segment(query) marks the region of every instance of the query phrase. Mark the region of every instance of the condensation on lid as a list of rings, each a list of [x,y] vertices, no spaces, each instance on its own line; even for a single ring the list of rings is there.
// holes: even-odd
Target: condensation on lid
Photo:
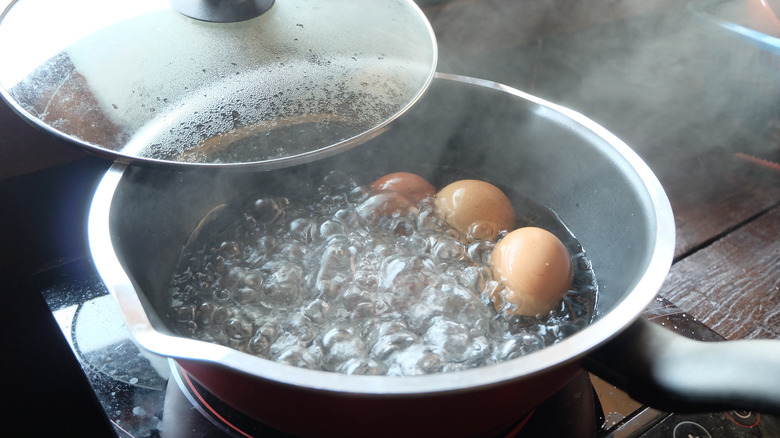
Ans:
[[[171,9],[167,0],[141,0],[121,5],[95,0],[64,2],[53,0],[19,0],[8,7],[0,22],[0,87],[4,98],[28,120],[64,138],[123,161],[134,161],[279,167],[312,160],[370,137],[416,102],[434,76],[437,54],[435,36],[423,13],[412,1],[380,0],[277,1],[267,12],[256,18],[235,23],[210,23],[191,19]]]

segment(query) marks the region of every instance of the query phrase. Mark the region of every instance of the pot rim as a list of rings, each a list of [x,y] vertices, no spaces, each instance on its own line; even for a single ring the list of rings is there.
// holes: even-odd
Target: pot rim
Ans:
[[[132,282],[120,263],[113,249],[109,227],[109,217],[112,197],[126,169],[126,164],[116,163],[108,170],[98,186],[89,212],[88,239],[93,261],[102,280],[119,305],[128,329],[140,346],[152,353],[176,359],[199,361],[271,381],[322,391],[368,395],[417,395],[483,388],[529,377],[577,361],[594,349],[616,336],[638,318],[656,295],[666,277],[673,259],[675,242],[675,224],[670,202],[658,179],[644,161],[619,138],[592,120],[577,112],[497,82],[451,74],[437,73],[435,79],[459,82],[500,91],[531,102],[547,110],[558,112],[600,137],[628,162],[644,185],[652,207],[655,237],[654,246],[644,271],[623,299],[587,327],[557,343],[530,354],[500,363],[463,371],[415,376],[366,376],[305,369],[278,363],[223,346],[161,333],[154,329]]]

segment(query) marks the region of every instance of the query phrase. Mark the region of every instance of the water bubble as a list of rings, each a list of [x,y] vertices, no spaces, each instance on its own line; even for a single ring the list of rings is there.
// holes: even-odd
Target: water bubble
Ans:
[[[315,323],[321,323],[327,321],[329,315],[331,311],[331,307],[329,303],[321,299],[316,299],[304,308],[303,314],[310,320]]]
[[[500,359],[505,360],[516,358],[539,350],[544,347],[544,342],[539,335],[531,333],[523,333],[509,338],[500,345],[498,349]]]
[[[376,271],[373,267],[364,267],[355,271],[354,278],[354,283],[359,289],[367,291],[375,291],[379,283],[379,277]]]
[[[464,246],[457,240],[445,235],[439,235],[437,236],[431,237],[431,254],[435,257],[445,260],[458,260],[463,258],[466,252]]]
[[[231,300],[233,294],[232,294],[231,290],[223,288],[219,288],[214,290],[213,297],[217,302],[227,302]]]
[[[315,369],[318,368],[317,363],[318,361],[311,355],[307,349],[298,345],[294,345],[287,349],[280,351],[274,358],[277,362],[301,368]]]
[[[345,172],[339,171],[333,171],[329,172],[323,179],[324,185],[331,188],[343,190],[349,190],[352,181],[349,176]]]
[[[253,213],[256,220],[262,223],[271,223],[278,219],[283,213],[283,209],[274,199],[266,198],[260,198],[254,202],[254,206]]]
[[[214,309],[212,316],[212,323],[216,325],[220,325],[224,324],[235,315],[235,311],[232,307],[219,306]]]
[[[424,335],[424,339],[433,349],[437,353],[444,358],[459,362],[466,360],[471,341],[468,328],[464,325],[440,317],[435,319]]]
[[[416,220],[418,229],[432,231],[443,231],[448,229],[449,227],[443,217],[434,209],[430,206],[424,203],[423,202],[420,206],[419,212]]]
[[[397,192],[389,191],[379,191],[374,193],[368,198],[362,202],[357,206],[356,211],[362,219],[371,224],[375,224],[383,217],[397,217],[412,214],[416,214],[417,210],[414,202],[402,194]]]
[[[488,221],[478,220],[471,224],[466,232],[466,236],[469,242],[478,241],[494,241],[497,239],[499,231],[494,223]]]
[[[322,337],[323,364],[325,369],[333,371],[337,370],[339,366],[350,359],[363,356],[365,352],[365,346],[361,338],[354,334],[354,328],[348,326],[335,328],[328,331]]]
[[[289,235],[293,238],[301,242],[308,243],[313,241],[316,237],[317,233],[319,230],[319,226],[309,218],[299,218],[294,220],[290,224],[290,228]]]
[[[417,336],[412,332],[408,330],[399,330],[387,334],[381,335],[374,345],[371,348],[371,356],[382,360],[386,360],[392,355],[409,347],[417,341]]]
[[[344,235],[344,228],[342,224],[336,221],[332,220],[327,220],[321,224],[319,229],[319,233],[322,238],[329,238],[338,235]]]
[[[237,256],[241,253],[241,249],[238,243],[231,241],[226,241],[221,244],[218,250],[219,254],[227,258],[231,258]]]
[[[192,272],[192,268],[188,267],[184,272],[174,275],[172,282],[172,285],[179,285],[184,284],[191,280],[193,276]]]
[[[254,247],[258,250],[259,254],[264,256],[272,253],[277,243],[276,238],[268,235],[264,235],[257,238]]]
[[[173,318],[174,322],[183,323],[195,320],[195,307],[192,305],[184,305],[174,310]]]
[[[254,332],[254,328],[251,322],[246,321],[242,319],[237,318],[233,318],[228,321],[225,330],[225,332],[228,337],[235,340],[247,340]]]
[[[357,186],[351,190],[348,194],[347,199],[350,203],[358,204],[364,201],[370,194],[370,188],[363,186]]]
[[[334,298],[340,294],[349,282],[351,272],[351,268],[354,263],[354,259],[351,251],[348,246],[348,242],[344,239],[334,237],[330,239],[328,243],[323,250],[318,264],[319,268],[316,275],[315,284],[316,289],[322,294],[330,298]]]
[[[226,266],[230,266],[226,259],[221,255],[217,255],[205,263],[203,270],[209,272],[211,276],[216,277],[223,275],[226,268]]]
[[[349,208],[344,208],[335,212],[333,217],[335,221],[339,223],[343,226],[345,230],[349,231],[361,228],[362,222],[360,215],[353,209]]]
[[[235,287],[244,283],[244,279],[247,273],[245,268],[240,266],[231,266],[227,268],[227,269],[223,279],[223,286],[230,288]]]
[[[306,253],[305,247],[300,243],[296,241],[289,241],[283,243],[279,245],[275,248],[275,253],[288,260],[294,263],[301,263]]]
[[[211,322],[214,312],[217,307],[214,303],[208,302],[202,302],[198,307],[195,316],[195,321],[201,324],[208,324]]]
[[[263,293],[261,297],[261,301],[266,307],[289,306],[295,303],[299,297],[302,284],[302,274],[299,267],[293,265],[280,263],[276,265],[276,269],[269,275],[263,287]]]
[[[264,283],[263,274],[259,271],[255,270],[246,273],[246,275],[244,275],[242,284],[247,287],[255,289],[260,289]]]
[[[286,319],[283,323],[283,327],[286,332],[296,337],[299,344],[306,347],[310,346],[319,333],[318,327],[308,318],[301,312],[295,312]]]
[[[349,318],[352,319],[370,318],[379,314],[382,313],[386,306],[380,307],[380,303],[377,303],[373,301],[366,301],[364,302],[360,302],[351,307],[350,310]]]
[[[344,374],[353,375],[384,375],[387,371],[387,366],[381,362],[370,358],[351,358],[338,366],[336,371]]]
[[[425,288],[431,273],[435,271],[435,264],[427,257],[415,255],[410,257],[402,257],[394,256],[388,257],[382,268],[382,276],[380,286],[387,289],[393,290],[402,295],[418,295]]]
[[[242,304],[259,303],[261,295],[260,296],[261,292],[257,289],[249,287],[243,287],[236,291],[233,297],[237,303]]]
[[[445,362],[439,355],[428,348],[419,344],[415,344],[394,356],[393,361],[388,374],[408,376],[436,373],[442,371]]]
[[[363,303],[369,303],[373,300],[373,295],[371,292],[356,286],[349,286],[340,297],[340,300],[347,310],[352,311],[357,308],[357,306]]]
[[[268,339],[261,336],[256,336],[251,338],[247,345],[247,352],[259,356],[266,356],[270,347],[270,343]]]
[[[180,332],[189,336],[193,336],[197,333],[199,326],[195,321],[188,321],[181,323],[177,323],[176,326],[179,331]]]
[[[477,241],[470,244],[467,249],[467,254],[470,259],[479,264],[485,266],[489,265],[489,261],[494,245],[492,242],[484,241]]]
[[[212,236],[202,235],[183,253],[178,272],[172,277],[169,298],[171,320],[179,333],[294,366],[353,374],[417,375],[438,372],[451,372],[506,360],[536,351],[573,333],[592,317],[597,288],[594,276],[580,270],[590,266],[581,249],[575,252],[575,287],[551,314],[540,317],[506,317],[496,313],[495,307],[501,309],[500,286],[488,264],[495,243],[483,239],[463,244],[483,231],[475,227],[465,238],[447,225],[430,197],[416,203],[395,192],[375,192],[343,172],[330,173],[319,185],[305,179],[284,180],[282,188],[290,193],[307,192],[294,200],[263,195],[248,203],[246,211],[237,215],[235,225]]]

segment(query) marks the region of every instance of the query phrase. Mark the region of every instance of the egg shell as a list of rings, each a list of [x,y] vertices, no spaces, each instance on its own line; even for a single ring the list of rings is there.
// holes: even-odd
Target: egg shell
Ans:
[[[435,187],[422,177],[413,173],[405,172],[396,172],[385,175],[373,182],[370,186],[372,190],[385,190],[394,191],[402,193],[411,199],[418,202],[427,197],[435,195],[436,191]]]
[[[510,232],[494,248],[490,261],[495,278],[500,280],[503,286],[500,299],[493,299],[498,312],[504,310],[511,314],[519,314],[531,316],[545,314],[557,307],[562,297],[571,287],[573,275],[573,267],[570,254],[561,241],[549,231],[535,227],[523,227]],[[503,309],[505,303],[513,304]]]
[[[497,187],[487,182],[478,180],[461,180],[452,183],[441,189],[436,195],[436,205],[443,214],[447,222],[464,236],[468,236],[470,228],[477,223],[480,230],[479,236],[473,236],[472,241],[476,238],[487,238],[494,241],[500,231],[513,229],[515,225],[515,212],[508,197]],[[491,228],[490,232],[485,232],[486,227]]]

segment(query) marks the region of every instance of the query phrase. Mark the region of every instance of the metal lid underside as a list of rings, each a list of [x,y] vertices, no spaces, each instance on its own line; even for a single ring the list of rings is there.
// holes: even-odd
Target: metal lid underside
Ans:
[[[87,148],[125,162],[154,162],[211,165],[247,165],[275,168],[316,159],[371,138],[421,97],[434,76],[437,54],[434,34],[424,15],[412,1],[394,0],[277,0],[270,9],[259,17],[232,23],[213,23],[192,19],[172,9],[168,0],[141,0],[120,3],[97,0],[19,0],[7,8],[0,22],[0,93],[28,121]]]

